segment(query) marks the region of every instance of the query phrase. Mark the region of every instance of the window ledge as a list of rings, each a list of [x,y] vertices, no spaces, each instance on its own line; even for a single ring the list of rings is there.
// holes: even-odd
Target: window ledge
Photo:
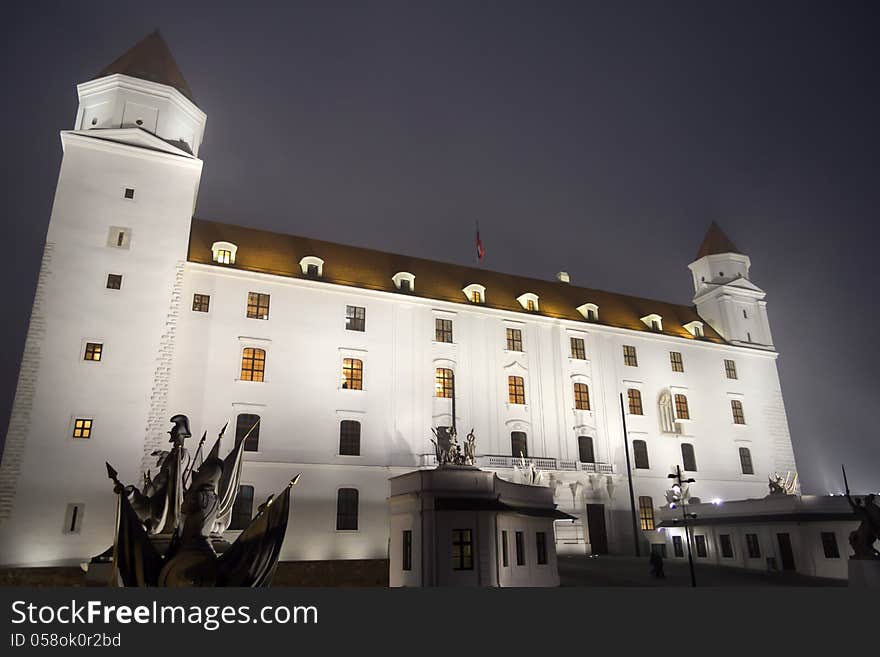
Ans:
[[[234,382],[238,383],[249,384],[262,384],[268,382],[265,378],[261,381],[246,380],[238,378],[234,378]]]

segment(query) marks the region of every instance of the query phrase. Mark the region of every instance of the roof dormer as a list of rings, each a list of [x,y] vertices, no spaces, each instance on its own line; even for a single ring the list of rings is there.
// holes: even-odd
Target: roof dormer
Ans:
[[[213,243],[211,248],[212,252],[212,261],[219,264],[234,264],[235,262],[238,246],[230,242],[219,241]]]
[[[539,309],[539,297],[535,294],[530,292],[526,292],[517,297],[517,300],[524,309],[530,312],[537,312]]]
[[[470,303],[476,303],[481,304],[485,303],[486,297],[486,290],[485,286],[479,284],[473,283],[462,289],[462,291]]]
[[[391,278],[394,284],[396,289],[403,292],[413,292],[415,285],[415,276],[408,272],[398,272]]]
[[[662,332],[662,318],[659,314],[653,313],[640,318],[643,323],[649,328],[653,331],[658,332]]]
[[[323,268],[324,260],[315,256],[305,256],[299,262],[303,275],[304,275],[314,278],[321,278],[323,275]]]
[[[704,337],[703,322],[698,320],[694,320],[683,325],[683,326],[692,336],[696,338],[700,338]]]
[[[585,303],[575,309],[588,321],[598,321],[598,306],[593,303]]]

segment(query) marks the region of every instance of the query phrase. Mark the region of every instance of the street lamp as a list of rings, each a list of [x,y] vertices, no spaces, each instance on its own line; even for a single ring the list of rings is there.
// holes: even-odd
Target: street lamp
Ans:
[[[682,494],[682,485],[696,482],[693,478],[682,479],[681,467],[677,465],[675,473],[668,475],[668,478],[674,481],[672,487],[674,499],[681,501],[682,512],[682,516],[681,520],[684,528],[687,543],[688,557],[692,587],[696,587],[696,581],[692,554],[690,532],[688,526],[688,519],[694,519],[698,516],[687,512],[687,506]],[[673,508],[675,504],[670,504]],[[673,521],[677,522],[678,518]]]

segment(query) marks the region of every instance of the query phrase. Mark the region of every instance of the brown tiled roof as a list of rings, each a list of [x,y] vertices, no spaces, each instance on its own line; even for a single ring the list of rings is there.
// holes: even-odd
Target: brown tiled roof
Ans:
[[[316,256],[324,260],[322,280],[338,284],[367,289],[397,292],[391,279],[396,273],[405,271],[415,275],[415,296],[469,305],[462,291],[468,284],[477,283],[486,287],[485,306],[529,315],[516,300],[522,293],[531,292],[539,296],[539,315],[586,322],[576,308],[586,303],[598,305],[599,324],[646,332],[652,332],[639,318],[654,312],[663,317],[663,334],[695,339],[682,325],[700,318],[692,307],[575,286],[555,281],[548,281],[394,254],[358,247],[193,218],[191,228],[188,260],[192,262],[303,279],[299,263],[304,256]],[[238,246],[235,265],[213,264],[211,246],[216,241],[228,241]],[[726,342],[706,323],[704,340],[719,343]]]
[[[723,231],[718,224],[713,221],[710,226],[699,249],[695,259],[699,259],[705,256],[726,253],[740,253],[739,249],[735,245]]]
[[[168,46],[157,29],[134,46],[102,70],[96,77],[98,78],[113,74],[122,74],[174,87],[190,100],[195,102],[191,89],[182,74]]]

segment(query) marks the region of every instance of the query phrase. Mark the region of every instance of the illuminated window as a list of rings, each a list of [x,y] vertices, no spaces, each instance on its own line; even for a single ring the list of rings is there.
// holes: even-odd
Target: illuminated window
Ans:
[[[834,532],[821,532],[821,539],[825,558],[839,558],[840,556],[836,535]]]
[[[726,359],[724,361],[726,377],[729,379],[738,379],[735,361]]]
[[[590,410],[590,406],[589,389],[586,383],[574,383],[574,394],[575,408],[578,410]]]
[[[637,469],[650,469],[646,442],[643,440],[633,440],[632,445],[633,449],[634,467]]]
[[[536,532],[536,563],[539,565],[547,565],[547,538],[545,532]]]
[[[594,447],[592,438],[589,436],[578,436],[578,441],[579,461],[582,463],[595,463]]]
[[[86,344],[84,355],[84,360],[89,361],[101,361],[103,346],[101,343],[92,343],[90,342]]]
[[[536,305],[534,300],[532,299],[527,299],[526,302],[527,304],[526,309],[529,311],[535,311],[536,309]]]
[[[339,488],[337,495],[337,516],[336,527],[337,531],[344,530],[358,530],[358,506],[359,494],[357,489],[351,488]]]
[[[649,496],[639,496],[639,514],[641,529],[648,531],[655,529],[653,499]]]
[[[210,303],[210,296],[202,294],[194,294],[193,297],[192,310],[196,312],[208,312]]]
[[[365,308],[356,306],[346,305],[346,317],[345,326],[346,330],[364,332],[365,330]]]
[[[643,415],[642,399],[640,390],[631,388],[627,390],[627,392],[629,413],[633,415]]]
[[[571,358],[575,359],[584,360],[586,359],[585,350],[585,344],[583,338],[571,337],[570,340],[571,354]]]
[[[253,414],[238,414],[236,422],[236,426],[235,443],[237,444],[244,439],[244,451],[258,451],[259,444],[260,424],[260,416]]]
[[[343,378],[342,389],[362,390],[363,380],[363,363],[360,359],[345,358],[343,361]]]
[[[748,557],[752,559],[757,559],[761,557],[760,545],[759,542],[758,535],[754,533],[747,533],[745,535]]]
[[[248,292],[247,310],[246,317],[264,320],[268,320],[269,311],[270,295],[256,292]]]
[[[471,301],[474,303],[482,303],[482,293],[478,290],[474,290],[473,292],[472,290]]]
[[[360,456],[361,422],[350,420],[341,420],[340,426],[339,454],[347,456]]]
[[[634,367],[638,366],[638,364],[636,348],[632,346],[624,345],[623,348],[624,361],[625,365]]]
[[[453,370],[449,368],[436,368],[435,375],[435,397],[442,398],[453,398]]]
[[[681,352],[670,352],[670,360],[671,368],[673,372],[684,372],[683,361]]]
[[[508,328],[506,330],[506,340],[507,350],[522,352],[522,333],[520,329]]]
[[[515,531],[515,542],[516,564],[517,566],[521,566],[525,565],[525,554],[524,533],[521,531]]]
[[[690,419],[689,412],[688,401],[686,396],[682,394],[675,394],[674,399],[675,405],[676,419],[681,420],[686,420]]]
[[[232,251],[227,249],[219,249],[214,252],[214,261],[220,264],[231,264],[234,262],[233,259]]]
[[[233,507],[230,524],[228,528],[231,530],[242,530],[248,527],[251,521],[253,512],[254,487],[250,485],[240,485],[238,491]]]
[[[517,297],[517,300],[521,307],[530,312],[537,312],[539,309],[539,299],[537,295],[530,292],[526,292]]]
[[[735,400],[731,400],[731,406],[733,421],[736,424],[742,425],[746,424],[744,414],[742,402],[739,400],[733,399]]]
[[[683,464],[683,468],[685,471],[696,472],[697,470],[694,448],[692,444],[686,443],[681,443],[681,451]]]
[[[750,475],[754,475],[754,468],[749,448],[742,447],[738,449],[741,463],[741,468],[742,474]]]
[[[486,296],[486,287],[479,284],[474,283],[468,285],[462,289],[462,291],[466,298],[472,303],[480,304],[485,302]]]
[[[214,242],[211,247],[212,253],[212,259],[215,263],[222,264],[234,264],[236,259],[237,249],[238,248],[234,243],[219,241],[221,242]]]
[[[412,530],[402,530],[402,571],[412,571]]]
[[[517,376],[508,376],[509,394],[509,403],[514,404],[525,404],[525,398],[524,381],[523,377]]]
[[[452,529],[452,558],[453,570],[473,570],[473,541],[471,529]]]
[[[265,360],[265,350],[257,348],[244,348],[242,354],[241,375],[240,377],[242,381],[248,381],[261,382],[264,380]]]
[[[122,275],[116,274],[108,274],[106,286],[107,289],[113,289],[117,290],[121,289],[122,281]]]
[[[525,432],[515,431],[511,433],[511,455],[517,458],[524,457],[528,457],[527,437]]]
[[[72,437],[75,438],[81,438],[86,439],[90,438],[92,429],[93,421],[92,419],[77,418],[74,422]]]
[[[447,319],[435,318],[435,342],[452,343],[453,341],[453,327],[452,320]]]
[[[591,303],[587,303],[577,307],[578,312],[588,321],[594,322],[598,320],[598,305]]]

